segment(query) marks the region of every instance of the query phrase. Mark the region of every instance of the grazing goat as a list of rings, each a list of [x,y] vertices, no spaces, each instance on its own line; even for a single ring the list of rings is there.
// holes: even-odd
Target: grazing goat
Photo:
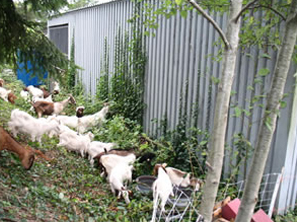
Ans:
[[[59,94],[60,90],[59,83],[57,81],[53,81],[51,84],[52,93],[55,94]]]
[[[43,96],[43,92],[42,90],[38,88],[33,86],[34,85],[29,85],[28,87],[24,88],[25,91],[29,91],[29,92],[32,96],[32,100],[34,100],[36,98],[43,98],[44,94]]]
[[[154,172],[158,172],[158,176],[156,180],[154,182],[152,186],[153,194],[153,214],[151,222],[154,222],[156,217],[156,213],[158,205],[158,201],[160,197],[161,200],[161,205],[160,203],[161,209],[161,214],[165,209],[165,205],[169,197],[169,195],[173,196],[173,189],[171,181],[167,173],[165,168],[167,164],[156,164],[154,168]]]
[[[43,98],[46,98],[50,96],[51,95],[49,91],[47,91],[45,87],[39,87],[40,91],[41,89],[43,93]]]
[[[30,93],[28,91],[24,90],[23,89],[20,93],[20,95],[24,100],[28,102],[29,100],[30,102]]]
[[[54,114],[57,115],[62,112],[65,107],[70,103],[75,105],[76,103],[76,102],[73,96],[71,94],[68,98],[62,101],[58,102],[52,102],[38,101],[32,104],[39,118],[43,115],[50,115]]]
[[[41,139],[43,134],[48,133],[53,130],[58,131],[60,130],[59,126],[59,122],[55,120],[50,121],[46,119],[42,118],[41,119],[37,119],[33,117],[29,114],[23,111],[17,110],[19,109],[14,109],[11,113],[11,119],[8,123],[9,126],[15,138],[19,132],[20,132],[31,135],[31,139],[33,142],[36,140],[40,143],[41,143]]]
[[[50,116],[47,118],[56,118],[58,120],[63,124],[69,127],[73,128],[77,128],[77,126],[78,118],[75,116],[57,115],[59,116]]]
[[[136,155],[135,152],[136,151],[132,148],[130,149],[125,150],[123,149],[112,149],[106,150],[106,152],[104,153],[109,154],[115,154],[121,156],[126,156],[132,154]],[[114,143],[109,143],[111,147],[112,146],[113,148],[112,144]]]
[[[70,130],[63,131],[59,136],[59,144],[56,145],[59,146],[65,146],[68,150],[78,152],[80,152],[81,156],[84,157],[84,153],[87,152],[89,146],[94,137],[94,135],[90,132],[84,135],[78,135],[75,131],[68,129]]]
[[[98,141],[92,141],[89,147],[88,148],[87,152],[89,156],[88,157],[89,160],[92,167],[93,167],[94,163],[94,158],[101,153],[104,153],[108,151],[113,147],[117,145],[114,143],[106,143]]]
[[[8,101],[13,104],[15,104],[15,100],[18,98],[11,92],[9,93],[8,94]]]
[[[32,102],[34,103],[38,101],[42,101],[49,102],[53,103],[52,95],[47,96],[49,97],[43,98],[37,97],[33,98]]]
[[[0,96],[4,101],[8,102],[8,94],[11,93],[11,90],[6,90],[5,88],[1,87],[0,88]]]
[[[0,78],[0,87],[3,87],[5,83],[5,81],[4,80]]]
[[[103,171],[101,174],[102,177],[105,174],[107,174],[108,179],[111,172],[111,171],[117,164],[121,163],[125,163],[128,165],[133,165],[134,161],[135,163],[136,158],[135,154],[130,154],[126,156],[121,156],[114,154],[104,154],[106,155],[101,155],[99,161],[104,170]]]
[[[116,191],[118,191],[117,199],[118,198],[119,200],[121,196],[122,196],[127,204],[131,203],[130,202],[129,197],[129,193],[131,193],[131,191],[127,190],[126,186],[124,186],[124,181],[132,182],[132,172],[133,166],[128,164],[125,162],[120,162],[113,168],[112,169],[109,176],[109,182],[111,189],[111,190],[114,195],[116,194]]]
[[[79,118],[83,116],[84,115],[84,111],[85,107],[84,106],[80,106],[76,108],[76,116]]]
[[[165,167],[166,171],[173,185],[184,187],[192,186],[194,191],[198,191],[200,187],[201,182],[200,180],[196,178],[191,176],[191,174],[180,170],[172,167]]]
[[[7,150],[16,153],[19,157],[24,168],[28,170],[32,167],[34,160],[35,159],[34,154],[31,149],[27,149],[14,140],[0,125],[0,151],[5,150]]]
[[[106,119],[105,118],[105,117],[108,112],[109,108],[108,104],[107,106],[103,107],[100,111],[92,115],[90,115],[84,116],[78,119],[78,131],[79,133],[83,133],[90,128],[99,124]]]

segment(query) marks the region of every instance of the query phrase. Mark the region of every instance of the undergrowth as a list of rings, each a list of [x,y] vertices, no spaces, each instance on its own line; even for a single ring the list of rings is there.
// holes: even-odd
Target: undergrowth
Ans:
[[[32,147],[41,151],[53,160],[49,161],[37,157],[32,168],[28,171],[24,170],[18,158],[15,154],[5,151],[1,151],[0,164],[0,221],[125,221],[145,222],[150,219],[152,211],[152,197],[141,195],[136,188],[135,180],[129,187],[133,192],[131,203],[127,205],[123,200],[118,200],[112,194],[106,179],[101,177],[97,167],[91,168],[87,158],[81,158],[77,153],[68,152],[64,147],[57,147],[58,138],[50,138],[45,135],[41,145],[37,142],[31,142],[29,137],[23,134],[19,134],[16,140],[24,145],[28,144]],[[113,109],[113,103],[110,103],[111,116],[99,126],[93,127],[92,131],[95,136],[94,140],[106,142],[114,142],[118,144],[118,148],[134,148],[140,153],[150,152],[155,154],[155,158],[148,162],[140,163],[136,161],[133,173],[133,179],[141,175],[152,174],[153,164],[165,162],[172,166],[176,166],[177,147],[187,150],[183,160],[188,162],[179,161],[180,169],[191,171],[200,178],[204,178],[205,172],[204,160],[207,155],[207,146],[208,134],[195,128],[191,128],[188,134],[182,134],[178,130],[170,132],[165,127],[166,135],[158,139],[152,139],[143,133],[141,125],[134,121],[117,114]],[[0,99],[0,125],[8,130],[7,123],[10,118],[11,110],[17,108],[29,112],[31,105],[18,96],[15,106]],[[100,110],[104,106],[103,101],[95,100],[79,92],[74,95],[78,106],[83,104],[86,108],[85,114],[91,114]],[[5,79],[7,88],[11,89],[17,96],[23,87],[21,82],[15,79],[15,76],[1,74],[0,77]],[[289,221],[296,222],[296,211],[292,211],[285,216],[275,216],[275,222]],[[67,98],[68,92],[63,88],[60,94],[54,97],[55,102]],[[75,106],[69,105],[61,114],[75,115]],[[219,194],[223,192],[225,188],[221,187]],[[233,175],[236,179],[237,171]],[[237,190],[236,186],[230,188]],[[179,139],[176,135],[182,135]],[[195,201],[199,202],[199,197]]]
[[[16,154],[5,151],[1,151],[0,166],[0,221],[119,221],[146,221],[152,211],[152,202],[150,198],[141,196],[137,191],[135,187],[135,182],[128,186],[134,194],[130,204],[127,206],[123,200],[117,200],[111,192],[106,179],[101,177],[98,168],[91,168],[87,158],[82,158],[75,153],[69,152],[63,147],[57,147],[58,138],[50,138],[45,135],[42,140],[42,144],[35,142],[31,142],[29,137],[23,134],[19,134],[16,140],[24,145],[28,144],[35,149],[41,150],[47,156],[51,158],[51,162],[37,157],[32,167],[29,171],[24,170]],[[94,127],[92,130],[95,135],[95,140],[107,142],[116,142],[120,148],[139,147],[139,143],[141,134],[141,127],[134,122],[119,116],[115,115],[105,122],[100,127]],[[28,112],[34,116],[35,114],[28,111],[31,106],[18,96],[15,106],[0,99],[0,123],[8,132],[7,122],[9,121],[11,110],[17,108]],[[11,76],[0,76],[5,79],[6,83],[5,87],[13,90],[17,96],[20,91],[23,87],[22,83],[16,80]],[[103,107],[103,103],[98,102],[94,104],[90,101],[83,98],[83,96],[76,96],[77,105],[84,105],[93,109],[89,112],[99,111]],[[75,107],[70,105],[64,110],[64,114],[71,115],[75,115]],[[67,98],[67,92],[62,93],[53,98],[57,101]],[[134,177],[141,174],[140,165],[134,173]]]

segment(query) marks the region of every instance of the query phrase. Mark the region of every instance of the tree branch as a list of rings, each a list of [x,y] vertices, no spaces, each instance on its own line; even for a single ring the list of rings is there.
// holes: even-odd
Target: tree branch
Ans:
[[[269,9],[274,12],[274,13],[278,15],[285,21],[286,19],[284,15],[280,12],[270,6],[266,5],[262,5],[261,4],[257,5],[251,8],[259,8],[261,7]],[[239,18],[245,10],[249,9],[251,5],[258,1],[259,0],[255,0],[251,2],[244,7],[242,9],[235,19],[235,22],[237,22]]]
[[[245,10],[246,10],[253,4],[259,0],[255,0],[251,2],[244,6],[237,16],[236,16],[235,21],[237,24],[237,22],[239,18]]]
[[[285,21],[286,19],[284,15],[280,12],[273,8],[269,6],[263,5],[258,5],[252,8],[258,8],[263,7],[269,9],[274,12],[274,13],[278,15]]]
[[[207,19],[213,26],[219,34],[223,41],[225,45],[225,48],[229,48],[230,46],[230,45],[223,31],[222,30],[214,20],[202,9],[204,8],[201,8],[199,4],[198,4],[193,0],[187,0],[193,7],[203,15],[203,17]]]

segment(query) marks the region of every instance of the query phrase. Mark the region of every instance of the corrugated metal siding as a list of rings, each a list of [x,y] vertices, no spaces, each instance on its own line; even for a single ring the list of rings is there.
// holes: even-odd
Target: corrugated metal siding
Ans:
[[[187,96],[187,114],[192,114],[192,105],[198,102],[199,112],[198,120],[195,124],[193,117],[189,119],[188,126],[197,125],[200,129],[211,130],[213,124],[214,104],[216,96],[217,85],[212,82],[212,77],[220,78],[221,68],[221,62],[214,61],[210,55],[216,55],[220,48],[213,45],[219,38],[218,34],[206,20],[195,12],[190,12],[186,19],[178,15],[168,19],[158,17],[160,26],[155,32],[156,36],[146,37],[145,41],[148,59],[147,63],[145,85],[145,102],[147,106],[144,113],[144,131],[154,136],[159,126],[151,120],[155,119],[160,120],[167,115],[169,128],[174,129],[178,122],[181,91]],[[75,62],[85,70],[81,71],[81,78],[87,92],[95,95],[96,89],[96,81],[100,76],[100,60],[104,54],[104,39],[107,38],[109,47],[110,72],[113,72],[115,37],[118,30],[132,32],[130,25],[127,21],[133,14],[133,3],[129,1],[118,1],[71,12],[49,21],[48,26],[69,23],[70,39],[74,30],[75,42]],[[248,110],[253,96],[265,93],[269,90],[271,79],[271,74],[265,77],[260,77],[264,84],[256,84],[253,91],[246,88],[252,86],[257,73],[262,68],[267,68],[273,71],[277,55],[273,50],[268,52],[255,48],[249,48],[244,55],[240,49],[238,53],[239,57],[237,61],[236,76],[232,89],[237,93],[231,97],[230,107],[238,106]],[[292,105],[292,94],[286,98],[287,107],[282,109],[280,115],[271,150],[266,167],[266,173],[273,172],[280,172],[285,159]],[[226,138],[227,143],[232,144],[234,134],[241,132],[255,145],[263,110],[258,104],[266,102],[264,97],[253,109],[250,117],[234,117],[234,108],[230,108]],[[222,29],[226,30],[227,16],[216,13],[212,15]],[[285,93],[291,93],[294,80],[291,69],[286,86]],[[231,152],[226,152],[225,163],[225,172],[229,172],[229,158],[234,151],[234,147]],[[262,53],[271,54],[271,59],[263,58]],[[185,85],[188,80],[188,92],[185,92]],[[155,1],[156,7],[160,1]],[[258,17],[262,17],[261,12]]]

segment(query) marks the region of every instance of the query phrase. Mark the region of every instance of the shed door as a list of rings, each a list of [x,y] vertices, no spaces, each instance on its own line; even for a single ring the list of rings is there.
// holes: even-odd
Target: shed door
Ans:
[[[68,24],[64,24],[62,25],[54,26],[50,26],[49,29],[49,37],[52,42],[54,42],[54,43],[61,51],[67,55],[68,55]]]

